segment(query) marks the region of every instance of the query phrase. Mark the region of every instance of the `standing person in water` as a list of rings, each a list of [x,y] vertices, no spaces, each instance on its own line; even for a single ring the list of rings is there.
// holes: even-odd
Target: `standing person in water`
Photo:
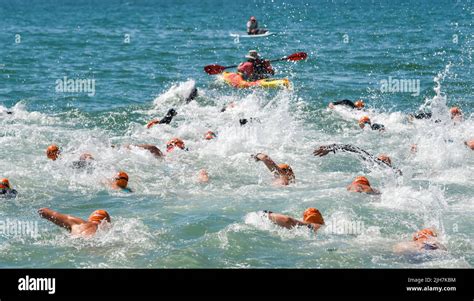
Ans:
[[[250,50],[248,54],[246,55],[247,61],[240,64],[237,69],[238,73],[242,75],[243,79],[249,81],[254,81],[262,79],[267,78],[271,75],[275,75],[275,72],[269,61],[261,58],[256,50]]]
[[[103,210],[97,210],[93,212],[88,218],[88,220],[83,220],[83,219],[66,214],[62,214],[56,211],[52,210],[48,208],[42,208],[37,211],[41,217],[46,219],[52,222],[57,225],[66,229],[74,236],[81,237],[90,237],[95,235],[98,229],[102,222],[111,223],[111,218],[107,211]]]
[[[255,16],[251,16],[248,22],[247,23],[247,31],[248,35],[254,35],[263,34],[267,32],[267,30],[265,29],[259,29],[258,26],[258,22]]]
[[[251,156],[257,161],[262,161],[266,166],[274,175],[275,179],[274,179],[273,183],[277,185],[285,186],[295,182],[295,176],[293,171],[288,164],[276,164],[267,154],[260,153]]]

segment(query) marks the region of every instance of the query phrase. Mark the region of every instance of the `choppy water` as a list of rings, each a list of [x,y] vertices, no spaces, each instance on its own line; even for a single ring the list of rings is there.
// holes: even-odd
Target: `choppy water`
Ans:
[[[0,221],[38,221],[39,237],[0,234],[0,267],[326,267],[471,267],[474,263],[473,229],[474,197],[474,153],[463,145],[463,140],[474,138],[472,56],[472,1],[407,1],[400,3],[389,1],[191,1],[64,1],[0,1],[0,177],[8,177],[20,194],[16,200],[0,201]],[[203,65],[214,63],[230,65],[240,62],[249,49],[258,49],[265,57],[274,58],[304,50],[311,56],[305,63],[275,63],[279,77],[289,77],[295,88],[290,91],[235,91],[202,72]],[[365,231],[358,235],[313,234],[304,229],[284,230],[258,218],[256,211],[266,209],[299,217],[307,207],[318,207],[328,223],[362,221]],[[91,240],[71,239],[65,231],[40,218],[35,211],[42,206],[85,218],[96,208],[109,210],[114,226]],[[413,232],[428,225],[437,227],[448,250],[416,259],[395,255],[391,247],[398,242],[410,239]],[[405,174],[397,179],[392,172],[365,164],[349,154],[331,154],[323,158],[311,156],[315,146],[332,143],[351,143],[375,154],[386,152]],[[386,125],[386,133],[361,131],[356,124],[357,115],[342,109],[329,111],[326,104],[333,99],[366,99],[372,120]],[[274,160],[292,165],[298,184],[282,188],[271,186],[271,176],[262,164],[251,161],[250,154],[266,151]],[[112,149],[110,144],[151,143],[164,150],[167,139],[176,136],[183,138],[191,151],[172,153],[162,162],[141,149]],[[233,40],[228,33],[243,31],[248,17],[253,14],[276,35],[261,39]],[[56,80],[64,78],[95,79],[95,95],[56,92]],[[390,78],[420,80],[420,93],[381,93],[380,81]],[[383,193],[379,198],[347,192],[345,188],[355,176],[363,174]],[[128,172],[133,195],[112,191],[102,183],[120,169]],[[409,124],[404,116],[427,104],[441,123],[422,120]],[[71,164],[83,152],[90,152],[98,160],[92,172],[72,170]],[[172,124],[145,129],[146,121],[162,117],[171,106],[179,112]],[[61,145],[64,154],[62,160],[48,162],[43,151],[51,142]],[[187,106],[179,99],[193,80],[201,95]],[[465,121],[453,126],[446,112],[453,104],[463,109]],[[208,169],[212,181],[207,185],[197,184],[195,175],[202,168]],[[206,141],[201,138],[208,129],[218,132],[218,140]],[[255,117],[261,121],[241,128],[238,119]],[[232,100],[239,105],[221,114],[220,108]],[[410,154],[410,144],[418,143],[418,154]]]

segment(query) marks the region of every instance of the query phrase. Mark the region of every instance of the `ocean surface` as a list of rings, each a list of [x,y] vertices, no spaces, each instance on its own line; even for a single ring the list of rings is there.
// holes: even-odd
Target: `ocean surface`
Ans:
[[[473,63],[473,1],[311,1],[307,0],[223,1],[172,1],[0,0],[0,178],[5,176],[19,193],[17,199],[0,200],[0,268],[93,268],[112,267],[167,268],[429,268],[471,268],[474,264],[474,152],[466,147],[463,141],[474,138]],[[301,51],[309,53],[307,61],[274,63],[278,78],[289,77],[294,88],[288,90],[235,90],[202,70],[205,65],[218,64],[226,66],[238,64],[252,48],[269,60]],[[39,217],[37,210],[43,206],[86,219],[93,210],[106,209],[112,217],[112,226],[90,239],[71,238],[67,231]],[[265,209],[299,218],[307,207],[319,208],[328,225],[362,225],[357,233],[324,230],[315,234],[306,228],[282,229],[266,221],[257,212]],[[425,227],[435,227],[448,250],[413,256],[394,254],[393,245],[411,240],[413,232]],[[358,146],[373,154],[387,153],[394,166],[404,171],[402,176],[344,152],[315,158],[312,153],[320,144],[345,143]],[[253,161],[250,155],[263,151],[278,163],[289,163],[296,174],[296,184],[285,187],[272,186],[272,176],[262,163]],[[190,151],[173,151],[160,161],[142,149],[119,147],[128,144],[152,143],[165,152],[168,139],[181,136]],[[245,32],[245,23],[252,14],[274,34],[265,38],[235,39],[229,34]],[[379,196],[351,193],[345,189],[357,175],[364,175],[383,193]],[[104,184],[120,170],[128,172],[133,193],[116,192]],[[365,100],[367,112],[352,112],[344,108],[328,109],[328,102],[343,98]],[[57,83],[65,79],[93,81],[93,91],[60,91]],[[387,91],[382,88],[383,81],[408,80],[419,83],[419,91]],[[360,130],[356,120],[364,114],[385,125],[386,132]],[[96,159],[91,170],[76,170],[70,166],[86,151]],[[170,125],[145,126],[152,118],[162,118],[171,107],[179,112]],[[20,234],[5,225],[26,222],[36,225],[37,235]],[[45,157],[45,148],[55,142],[63,151],[62,159],[52,162]],[[424,108],[433,111],[433,120],[407,120],[407,115]],[[449,107],[459,106],[465,115],[462,122],[454,124],[448,116]],[[182,99],[195,84],[200,95],[187,105]],[[211,179],[207,185],[196,182],[198,170],[207,169]],[[207,141],[202,138],[208,129],[217,133],[217,139]],[[237,106],[222,113],[221,108],[232,101]],[[240,118],[256,119],[241,128]],[[417,144],[418,152],[411,153],[410,145]]]

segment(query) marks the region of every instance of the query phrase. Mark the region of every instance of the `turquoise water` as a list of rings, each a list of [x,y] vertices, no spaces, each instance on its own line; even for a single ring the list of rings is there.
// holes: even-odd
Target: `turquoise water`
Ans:
[[[0,177],[7,177],[20,194],[16,199],[0,201],[0,220],[37,222],[39,235],[35,237],[5,233],[0,234],[0,267],[202,267],[320,267],[324,268],[439,267],[469,267],[473,266],[474,154],[462,142],[474,138],[472,55],[472,1],[294,1],[62,1],[2,0],[0,10]],[[309,54],[307,62],[276,62],[277,77],[288,77],[294,85],[291,91],[235,91],[202,71],[207,64],[235,65],[241,61],[249,49],[256,49],[266,58],[277,58],[302,50]],[[306,229],[282,230],[260,218],[255,212],[266,209],[300,218],[306,207],[318,207],[328,223],[363,222],[364,233],[343,235],[327,232],[314,235]],[[104,208],[112,215],[113,227],[88,240],[70,238],[65,231],[40,218],[35,211],[43,206],[85,218],[95,209]],[[391,247],[401,241],[410,240],[413,232],[429,225],[437,228],[448,251],[415,258],[395,255]],[[375,154],[387,153],[404,173],[401,178],[348,154],[331,154],[322,158],[311,156],[317,145],[348,142]],[[386,125],[386,133],[360,131],[356,121],[360,115],[343,109],[327,110],[328,101],[345,98],[366,100],[370,119]],[[298,183],[284,188],[271,186],[271,175],[261,163],[255,163],[249,155],[264,151],[277,161],[291,164]],[[190,152],[172,152],[162,162],[141,149],[110,148],[111,144],[150,143],[164,151],[167,140],[175,136],[183,138]],[[243,32],[249,15],[276,34],[265,38],[234,40],[230,33]],[[59,93],[55,87],[62,78],[95,80],[95,93]],[[420,93],[382,93],[381,80],[396,79],[420,80]],[[383,193],[380,197],[352,194],[344,189],[356,175],[365,175]],[[104,183],[120,169],[129,172],[132,195],[109,190]],[[426,105],[442,123],[419,120],[409,124],[404,116]],[[91,172],[73,170],[70,165],[85,151],[97,158]],[[144,125],[153,118],[161,118],[172,107],[179,113],[171,124],[146,129]],[[43,151],[53,142],[63,149],[62,160],[48,162]],[[449,120],[447,108],[456,105],[464,111],[464,122],[454,125]],[[187,106],[180,98],[195,83],[201,95]],[[208,185],[197,184],[196,175],[201,168],[207,168],[211,179]],[[261,121],[241,128],[238,119],[255,117]],[[219,133],[214,142],[201,139],[208,129]],[[238,106],[221,114],[221,107],[233,100]],[[409,153],[412,143],[418,144],[418,153]]]

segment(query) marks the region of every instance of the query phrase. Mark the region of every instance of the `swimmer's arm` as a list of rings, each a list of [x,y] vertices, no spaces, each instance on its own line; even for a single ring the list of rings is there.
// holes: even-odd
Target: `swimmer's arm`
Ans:
[[[39,215],[44,218],[52,222],[61,227],[65,228],[71,232],[72,226],[85,223],[85,221],[79,218],[70,215],[62,214],[48,208],[42,208],[38,210]]]
[[[258,153],[257,155],[253,156],[254,157],[256,161],[262,161],[271,172],[278,174],[279,172],[277,164],[267,155],[262,153]]]
[[[308,224],[293,218],[282,214],[274,213],[270,213],[268,217],[271,221],[280,226],[290,229],[295,227],[296,226],[304,226]]]
[[[330,145],[325,145],[321,146],[312,153],[316,156],[323,156],[329,153],[330,152],[336,153],[337,151],[350,152],[358,154],[367,156],[373,156],[371,155],[365,151],[359,148],[349,144],[332,144]]]

